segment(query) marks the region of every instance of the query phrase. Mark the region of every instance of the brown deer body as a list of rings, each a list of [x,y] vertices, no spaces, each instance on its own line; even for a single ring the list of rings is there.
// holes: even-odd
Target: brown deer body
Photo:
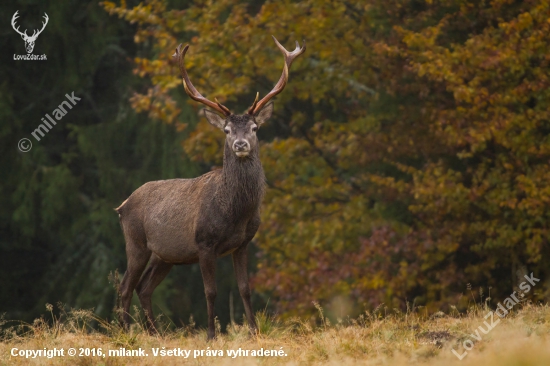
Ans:
[[[180,45],[174,55],[178,61],[185,88],[190,97],[222,113],[225,117],[204,109],[208,122],[227,133],[224,149],[223,168],[192,179],[177,179],[149,182],[140,187],[117,209],[126,241],[127,269],[120,286],[123,315],[121,321],[127,328],[130,320],[128,313],[134,289],[146,314],[150,331],[156,331],[151,300],[153,291],[167,275],[174,264],[184,264],[199,263],[203,279],[208,311],[208,339],[215,337],[214,318],[214,303],[216,295],[215,266],[217,257],[232,254],[234,267],[249,326],[254,334],[257,329],[250,301],[250,293],[247,270],[247,246],[254,236],[260,224],[260,208],[265,188],[265,179],[259,155],[259,147],[256,131],[272,115],[273,103],[268,101],[283,89],[288,79],[288,69],[293,59],[305,51],[305,46],[289,53],[275,40],[285,57],[285,64],[281,78],[273,90],[258,103],[258,96],[246,115],[234,115],[224,106],[204,98],[194,87],[189,79],[183,62],[188,46],[182,50]]]

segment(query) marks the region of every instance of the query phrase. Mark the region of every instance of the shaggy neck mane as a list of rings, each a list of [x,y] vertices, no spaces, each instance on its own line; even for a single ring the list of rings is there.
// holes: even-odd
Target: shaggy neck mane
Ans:
[[[256,208],[260,206],[264,194],[265,186],[265,178],[259,155],[259,149],[257,148],[252,150],[247,157],[241,158],[237,157],[226,142],[224,148],[224,155],[222,173],[222,188],[219,192],[221,193],[222,208],[226,210],[230,210],[229,214],[236,218],[239,218],[245,215],[254,213]]]

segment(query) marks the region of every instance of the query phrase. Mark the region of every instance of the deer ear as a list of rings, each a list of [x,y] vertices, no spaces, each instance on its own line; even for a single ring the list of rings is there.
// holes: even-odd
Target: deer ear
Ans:
[[[270,102],[264,106],[261,110],[254,115],[255,117],[256,123],[259,127],[260,126],[264,123],[271,117],[273,110],[274,102]]]
[[[225,125],[225,119],[218,115],[218,114],[207,109],[203,109],[206,118],[210,124],[219,129],[223,130]]]

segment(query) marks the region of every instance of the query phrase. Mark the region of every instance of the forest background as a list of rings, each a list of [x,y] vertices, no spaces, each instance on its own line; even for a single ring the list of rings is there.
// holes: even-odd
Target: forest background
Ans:
[[[262,209],[262,225],[250,248],[254,307],[287,316],[308,317],[316,311],[312,301],[319,302],[332,318],[343,318],[380,305],[401,310],[422,305],[429,311],[464,310],[467,305],[466,287],[474,287],[492,307],[512,292],[522,274],[534,272],[543,282],[530,296],[533,301],[548,301],[550,174],[550,5],[548,1],[387,0],[337,1],[185,1],[20,1],[1,4],[3,61],[0,67],[0,312],[10,319],[30,320],[45,312],[44,304],[60,302],[72,308],[92,308],[99,316],[112,318],[116,292],[108,280],[109,272],[125,270],[124,240],[114,208],[146,181],[199,175],[221,165],[223,135],[208,124],[199,112],[204,107],[188,99],[171,56],[179,43],[190,44],[186,64],[194,84],[206,97],[215,98],[235,111],[244,111],[259,91],[263,97],[278,79],[284,62],[270,35],[292,50],[294,41],[306,39],[308,51],[293,64],[289,84],[276,100],[274,117],[258,132],[268,189]],[[205,301],[199,267],[195,265],[176,267],[154,293],[154,308],[180,327],[192,315],[199,326],[206,326]],[[223,326],[244,313],[229,258],[219,259],[217,312]],[[36,42],[34,54],[47,54],[47,61],[15,61],[13,54],[25,54],[23,42],[9,24],[18,9],[20,29],[38,29],[44,12],[50,21]],[[44,115],[55,109],[70,92],[83,99],[39,142],[30,137]],[[17,142],[24,137],[33,140],[31,152],[18,151]]]

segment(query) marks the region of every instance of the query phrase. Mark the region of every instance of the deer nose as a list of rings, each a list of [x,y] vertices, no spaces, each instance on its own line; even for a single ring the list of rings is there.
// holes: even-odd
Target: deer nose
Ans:
[[[248,150],[248,142],[244,140],[236,140],[234,144],[234,149],[237,151],[241,151]]]

